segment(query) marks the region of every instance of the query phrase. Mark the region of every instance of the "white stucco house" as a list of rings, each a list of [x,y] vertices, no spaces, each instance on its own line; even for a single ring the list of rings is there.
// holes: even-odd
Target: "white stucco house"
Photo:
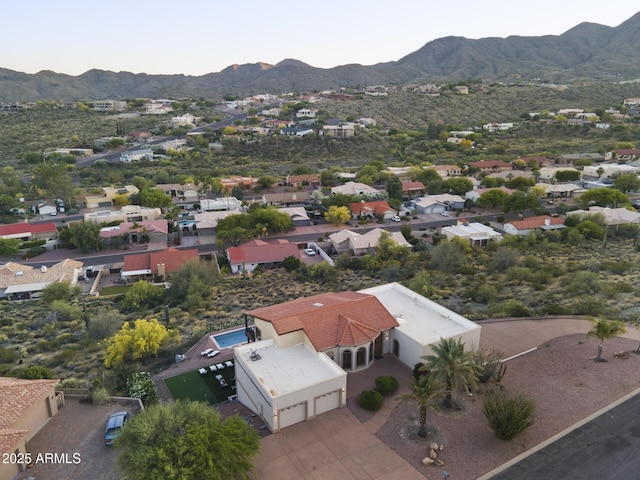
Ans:
[[[469,350],[477,348],[480,340],[480,326],[397,283],[392,283],[356,292],[350,291],[336,293],[330,292],[245,312],[247,333],[254,341],[235,348],[235,371],[238,400],[260,416],[272,433],[301,421],[308,421],[323,413],[346,405],[346,379],[348,373],[366,369],[382,356],[389,354],[395,356],[411,368],[421,361],[420,357],[431,353],[431,345],[448,338],[461,339]]]
[[[456,225],[441,228],[441,232],[449,241],[456,237],[462,238],[468,241],[475,246],[482,246],[486,245],[491,241],[502,241],[502,235],[490,227],[478,222],[470,222],[465,219],[458,219]]]

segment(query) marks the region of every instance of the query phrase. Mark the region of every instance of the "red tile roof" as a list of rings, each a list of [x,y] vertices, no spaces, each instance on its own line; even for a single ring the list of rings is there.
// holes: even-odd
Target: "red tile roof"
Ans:
[[[238,265],[245,263],[254,263],[261,264],[279,262],[288,256],[293,256],[300,259],[300,252],[296,244],[290,242],[284,238],[273,242],[268,242],[261,240],[254,240],[236,247],[232,247],[227,250],[228,257],[231,264]]]
[[[28,234],[43,233],[47,232],[56,233],[57,229],[55,223],[51,222],[44,223],[36,223],[32,224],[28,223],[20,223],[4,225],[0,225],[0,237],[10,235],[14,235],[23,233]]]
[[[60,380],[24,380],[7,377],[0,377],[0,413],[0,429],[11,429],[15,424],[34,404],[48,395],[53,390]]]
[[[166,274],[180,270],[188,261],[199,258],[198,249],[182,249],[168,248],[164,250],[154,251],[149,253],[135,254],[125,256],[123,271],[128,272],[150,269],[153,274],[158,274],[158,264],[164,263]]]
[[[553,217],[546,215],[541,216],[531,217],[522,220],[509,222],[512,225],[518,230],[526,230],[530,229],[539,228],[547,224],[546,221],[550,225],[563,225],[565,219],[560,217]]]
[[[402,190],[403,192],[407,192],[419,190],[424,190],[425,188],[424,184],[418,181],[404,181],[406,182],[402,182]]]
[[[384,214],[390,211],[395,211],[389,204],[387,201],[373,201],[371,202],[361,202],[351,203],[349,207],[351,212],[355,215],[359,215],[363,213],[374,212],[377,214]]]
[[[245,312],[249,315],[271,323],[279,336],[302,329],[318,352],[339,345],[349,346],[358,345],[372,341],[383,331],[398,326],[397,321],[375,296],[349,291],[337,293],[328,293],[302,298],[288,302]]]

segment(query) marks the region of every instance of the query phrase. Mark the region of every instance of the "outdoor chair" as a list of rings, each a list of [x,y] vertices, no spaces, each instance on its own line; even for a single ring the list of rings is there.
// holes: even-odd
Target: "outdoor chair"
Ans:
[[[207,370],[205,368],[201,368],[198,370],[201,375],[203,375],[207,373]]]
[[[217,350],[212,350],[206,355],[210,358],[214,357],[221,352]]]
[[[217,370],[217,367],[214,365],[210,365],[209,368],[212,372]]]
[[[211,348],[210,348],[208,349],[207,349],[201,352],[202,357],[203,356],[207,355],[207,356],[215,350]]]

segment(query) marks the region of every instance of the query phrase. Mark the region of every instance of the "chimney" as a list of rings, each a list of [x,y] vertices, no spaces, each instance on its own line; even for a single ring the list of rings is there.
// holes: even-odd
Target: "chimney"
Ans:
[[[545,226],[549,226],[551,222],[551,219],[549,218],[545,218],[544,222]]]
[[[157,272],[158,278],[159,276],[162,281],[165,281],[166,272],[165,265],[164,263],[158,263],[157,266]]]

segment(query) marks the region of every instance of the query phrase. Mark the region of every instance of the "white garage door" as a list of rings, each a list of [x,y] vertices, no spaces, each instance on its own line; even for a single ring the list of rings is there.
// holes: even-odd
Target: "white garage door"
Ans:
[[[306,420],[306,401],[298,404],[279,410],[278,414],[279,422],[279,428],[282,429],[286,427]]]
[[[336,390],[327,394],[319,396],[315,398],[316,416],[331,410],[339,408],[340,404],[340,391]]]

